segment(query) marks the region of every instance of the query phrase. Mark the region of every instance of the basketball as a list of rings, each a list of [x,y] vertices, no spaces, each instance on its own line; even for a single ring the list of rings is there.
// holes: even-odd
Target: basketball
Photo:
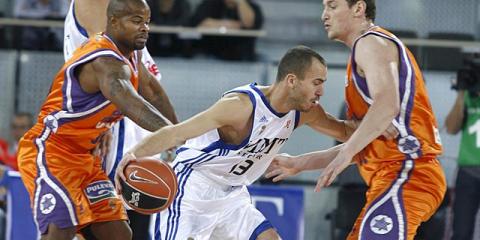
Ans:
[[[124,170],[126,181],[120,180],[122,187],[122,196],[126,204],[134,210],[143,214],[151,214],[159,212],[166,208],[171,204],[177,193],[177,178],[173,170],[166,162],[150,158],[145,158],[129,163]]]

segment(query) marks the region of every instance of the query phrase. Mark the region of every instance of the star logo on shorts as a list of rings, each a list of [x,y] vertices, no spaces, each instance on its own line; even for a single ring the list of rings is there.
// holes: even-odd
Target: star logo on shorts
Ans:
[[[408,136],[400,139],[398,143],[398,148],[402,153],[409,154],[417,152],[420,148],[420,143],[416,137],[412,136]]]
[[[385,215],[376,215],[370,222],[370,228],[374,233],[383,235],[388,233],[392,230],[393,226],[393,220],[389,217]]]
[[[44,122],[45,126],[51,130],[51,131],[55,133],[57,131],[58,127],[58,123],[57,119],[53,116],[52,115],[48,115],[44,120]]]
[[[42,214],[47,214],[51,213],[54,209],[56,205],[56,199],[54,195],[49,193],[42,196],[40,202],[40,210]]]

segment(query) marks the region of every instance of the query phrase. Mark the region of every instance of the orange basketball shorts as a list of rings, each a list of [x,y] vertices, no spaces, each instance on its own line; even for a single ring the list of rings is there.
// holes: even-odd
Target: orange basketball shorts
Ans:
[[[394,162],[387,164],[375,173],[371,180],[369,188],[366,194],[366,204],[355,223],[353,228],[347,239],[352,240],[408,240],[413,240],[417,229],[421,223],[429,219],[440,205],[443,199],[446,189],[446,183],[442,168],[437,159],[426,159],[406,160],[402,162]]]
[[[40,138],[22,139],[20,142],[18,155],[21,178],[29,193],[34,217],[42,235],[47,232],[49,224],[54,224],[61,229],[76,226],[78,230],[85,226],[94,222],[99,222],[119,220],[128,220],[122,201],[115,192],[114,186],[102,170],[100,159],[88,153],[82,154],[73,154],[61,147],[61,142],[44,140]]]

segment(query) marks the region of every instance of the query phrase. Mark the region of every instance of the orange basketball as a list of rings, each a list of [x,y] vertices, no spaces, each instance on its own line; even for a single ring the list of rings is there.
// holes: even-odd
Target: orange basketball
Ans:
[[[124,172],[126,179],[126,181],[121,180],[123,198],[129,207],[140,213],[147,214],[157,213],[166,208],[171,204],[177,193],[177,178],[172,168],[165,161],[149,158],[144,158],[130,163],[125,167]]]

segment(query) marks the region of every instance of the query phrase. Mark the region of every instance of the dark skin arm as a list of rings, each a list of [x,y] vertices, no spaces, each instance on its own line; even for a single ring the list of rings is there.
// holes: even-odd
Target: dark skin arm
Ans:
[[[90,93],[101,91],[104,96],[117,106],[118,109],[141,127],[150,131],[154,131],[172,123],[162,115],[156,108],[137,93],[134,87],[130,82],[131,72],[128,66],[123,62],[111,57],[100,57],[88,63],[87,63],[77,70],[77,75],[81,86],[84,91]]]
[[[178,119],[176,115],[172,105],[165,91],[158,80],[147,70],[144,64],[138,64],[139,68],[140,83],[139,86],[139,94],[155,107],[161,113],[174,124],[178,123]]]

